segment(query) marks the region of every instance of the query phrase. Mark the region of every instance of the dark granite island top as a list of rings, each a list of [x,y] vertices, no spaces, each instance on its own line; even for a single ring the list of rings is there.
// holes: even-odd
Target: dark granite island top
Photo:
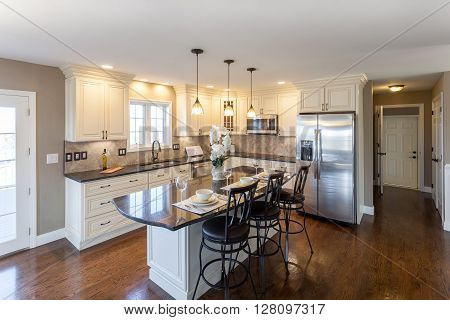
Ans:
[[[219,194],[227,194],[221,188],[227,185],[226,180],[222,181],[213,181],[211,175],[197,178],[188,181],[186,189],[183,193],[183,198],[180,190],[177,189],[175,183],[171,183],[112,199],[113,203],[122,215],[132,220],[148,225],[160,227],[174,231],[204,220],[221,213],[224,209],[223,207],[202,215],[195,214],[176,207],[171,205],[188,198],[195,194],[196,190],[204,188],[210,189]],[[255,168],[244,166],[233,169],[232,175],[229,179],[229,184],[239,181],[240,177],[255,175]],[[261,188],[255,195],[256,199],[263,197],[265,189]],[[293,175],[292,173],[285,173],[285,183],[291,179]],[[258,172],[262,172],[261,168]]]

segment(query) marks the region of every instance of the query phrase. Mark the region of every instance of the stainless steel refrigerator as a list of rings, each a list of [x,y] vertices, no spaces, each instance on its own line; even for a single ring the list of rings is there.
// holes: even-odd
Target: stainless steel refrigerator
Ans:
[[[355,113],[350,113],[307,113],[298,115],[296,132],[297,158],[301,163],[311,165],[304,191],[305,197],[305,209],[309,213],[327,218],[352,224],[356,222],[355,165]]]

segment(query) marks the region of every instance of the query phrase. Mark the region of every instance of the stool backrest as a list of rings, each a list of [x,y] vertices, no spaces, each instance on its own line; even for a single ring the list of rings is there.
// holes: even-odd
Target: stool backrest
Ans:
[[[258,181],[255,182],[246,186],[242,187],[232,188],[229,190],[227,207],[226,214],[225,237],[227,240],[228,236],[228,231],[229,227],[244,224],[248,222],[251,210],[251,205],[253,201],[257,186]]]
[[[284,172],[282,172],[278,173],[270,174],[267,179],[267,186],[266,188],[264,200],[265,204],[265,208],[273,207],[274,206],[278,207],[279,205],[280,195],[283,183]]]
[[[298,171],[295,178],[294,193],[294,195],[299,194],[303,194],[309,170],[309,166],[301,166]]]

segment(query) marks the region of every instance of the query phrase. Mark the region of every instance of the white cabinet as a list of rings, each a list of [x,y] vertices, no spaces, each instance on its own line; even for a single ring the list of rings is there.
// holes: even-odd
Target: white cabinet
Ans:
[[[296,120],[298,112],[299,95],[295,93],[293,94],[280,94],[278,97],[278,112],[279,134],[281,136],[296,136]]]
[[[265,95],[261,97],[261,105],[258,111],[255,107],[255,111],[256,111],[263,114],[277,114],[278,110],[278,106],[277,95],[275,94],[273,95]]]
[[[236,133],[245,134],[247,129],[247,114],[249,106],[248,103],[248,99],[245,97],[241,98],[237,98],[237,108],[236,112],[237,118],[237,126],[235,131]]]
[[[109,76],[103,72],[95,69],[78,66],[69,66],[61,69],[66,77],[65,91],[66,95],[66,100],[65,104],[66,112],[66,140],[74,142],[89,141],[94,141],[112,139],[126,139],[128,128],[128,84],[134,76],[116,72],[114,73],[109,72]]]
[[[186,106],[187,110],[185,111],[191,115],[186,117],[187,122],[186,124],[190,129],[192,135],[208,135],[211,128],[212,121],[211,98],[212,97],[199,95],[199,101],[203,108],[203,115],[193,115],[191,114],[192,110],[192,106],[195,102],[198,96],[195,95],[189,95],[188,98],[188,102]]]
[[[217,114],[213,111],[213,107],[219,110],[217,103],[217,99],[213,101],[211,95],[200,94],[198,97],[203,109],[204,113],[203,115],[192,115],[192,107],[195,102],[197,97],[196,92],[191,89],[187,86],[175,87],[176,95],[176,112],[175,135],[180,136],[193,136],[208,135],[211,127],[217,120]]]
[[[300,89],[300,104],[302,112],[323,112],[346,111],[355,111],[356,105],[356,88],[355,84],[334,84],[332,85],[328,85],[324,87],[320,87],[304,88]]]

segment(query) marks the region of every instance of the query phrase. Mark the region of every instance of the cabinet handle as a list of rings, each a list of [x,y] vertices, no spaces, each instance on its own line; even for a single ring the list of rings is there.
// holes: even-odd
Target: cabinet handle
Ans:
[[[157,175],[157,177],[163,177],[164,175],[165,174],[161,174]]]
[[[105,133],[106,131],[105,138],[107,141],[108,137],[108,132],[106,129]]]
[[[324,111],[324,104],[322,102],[321,108],[322,106],[321,110]]]
[[[187,171],[185,170],[179,170],[180,173],[185,172]]]
[[[103,226],[108,224],[112,222],[111,221],[110,219],[109,221],[105,223],[102,223],[99,225]]]
[[[137,179],[133,179],[135,180],[129,180],[130,183],[140,181]]]
[[[325,106],[326,111],[328,111],[328,103],[326,103]]]
[[[105,137],[105,133],[103,129],[102,131],[102,138],[104,141]]]
[[[111,186],[109,183],[108,185],[105,185],[99,187],[101,188],[107,188]]]
[[[110,201],[106,201],[108,202],[101,202],[100,205],[105,205],[110,203]]]

